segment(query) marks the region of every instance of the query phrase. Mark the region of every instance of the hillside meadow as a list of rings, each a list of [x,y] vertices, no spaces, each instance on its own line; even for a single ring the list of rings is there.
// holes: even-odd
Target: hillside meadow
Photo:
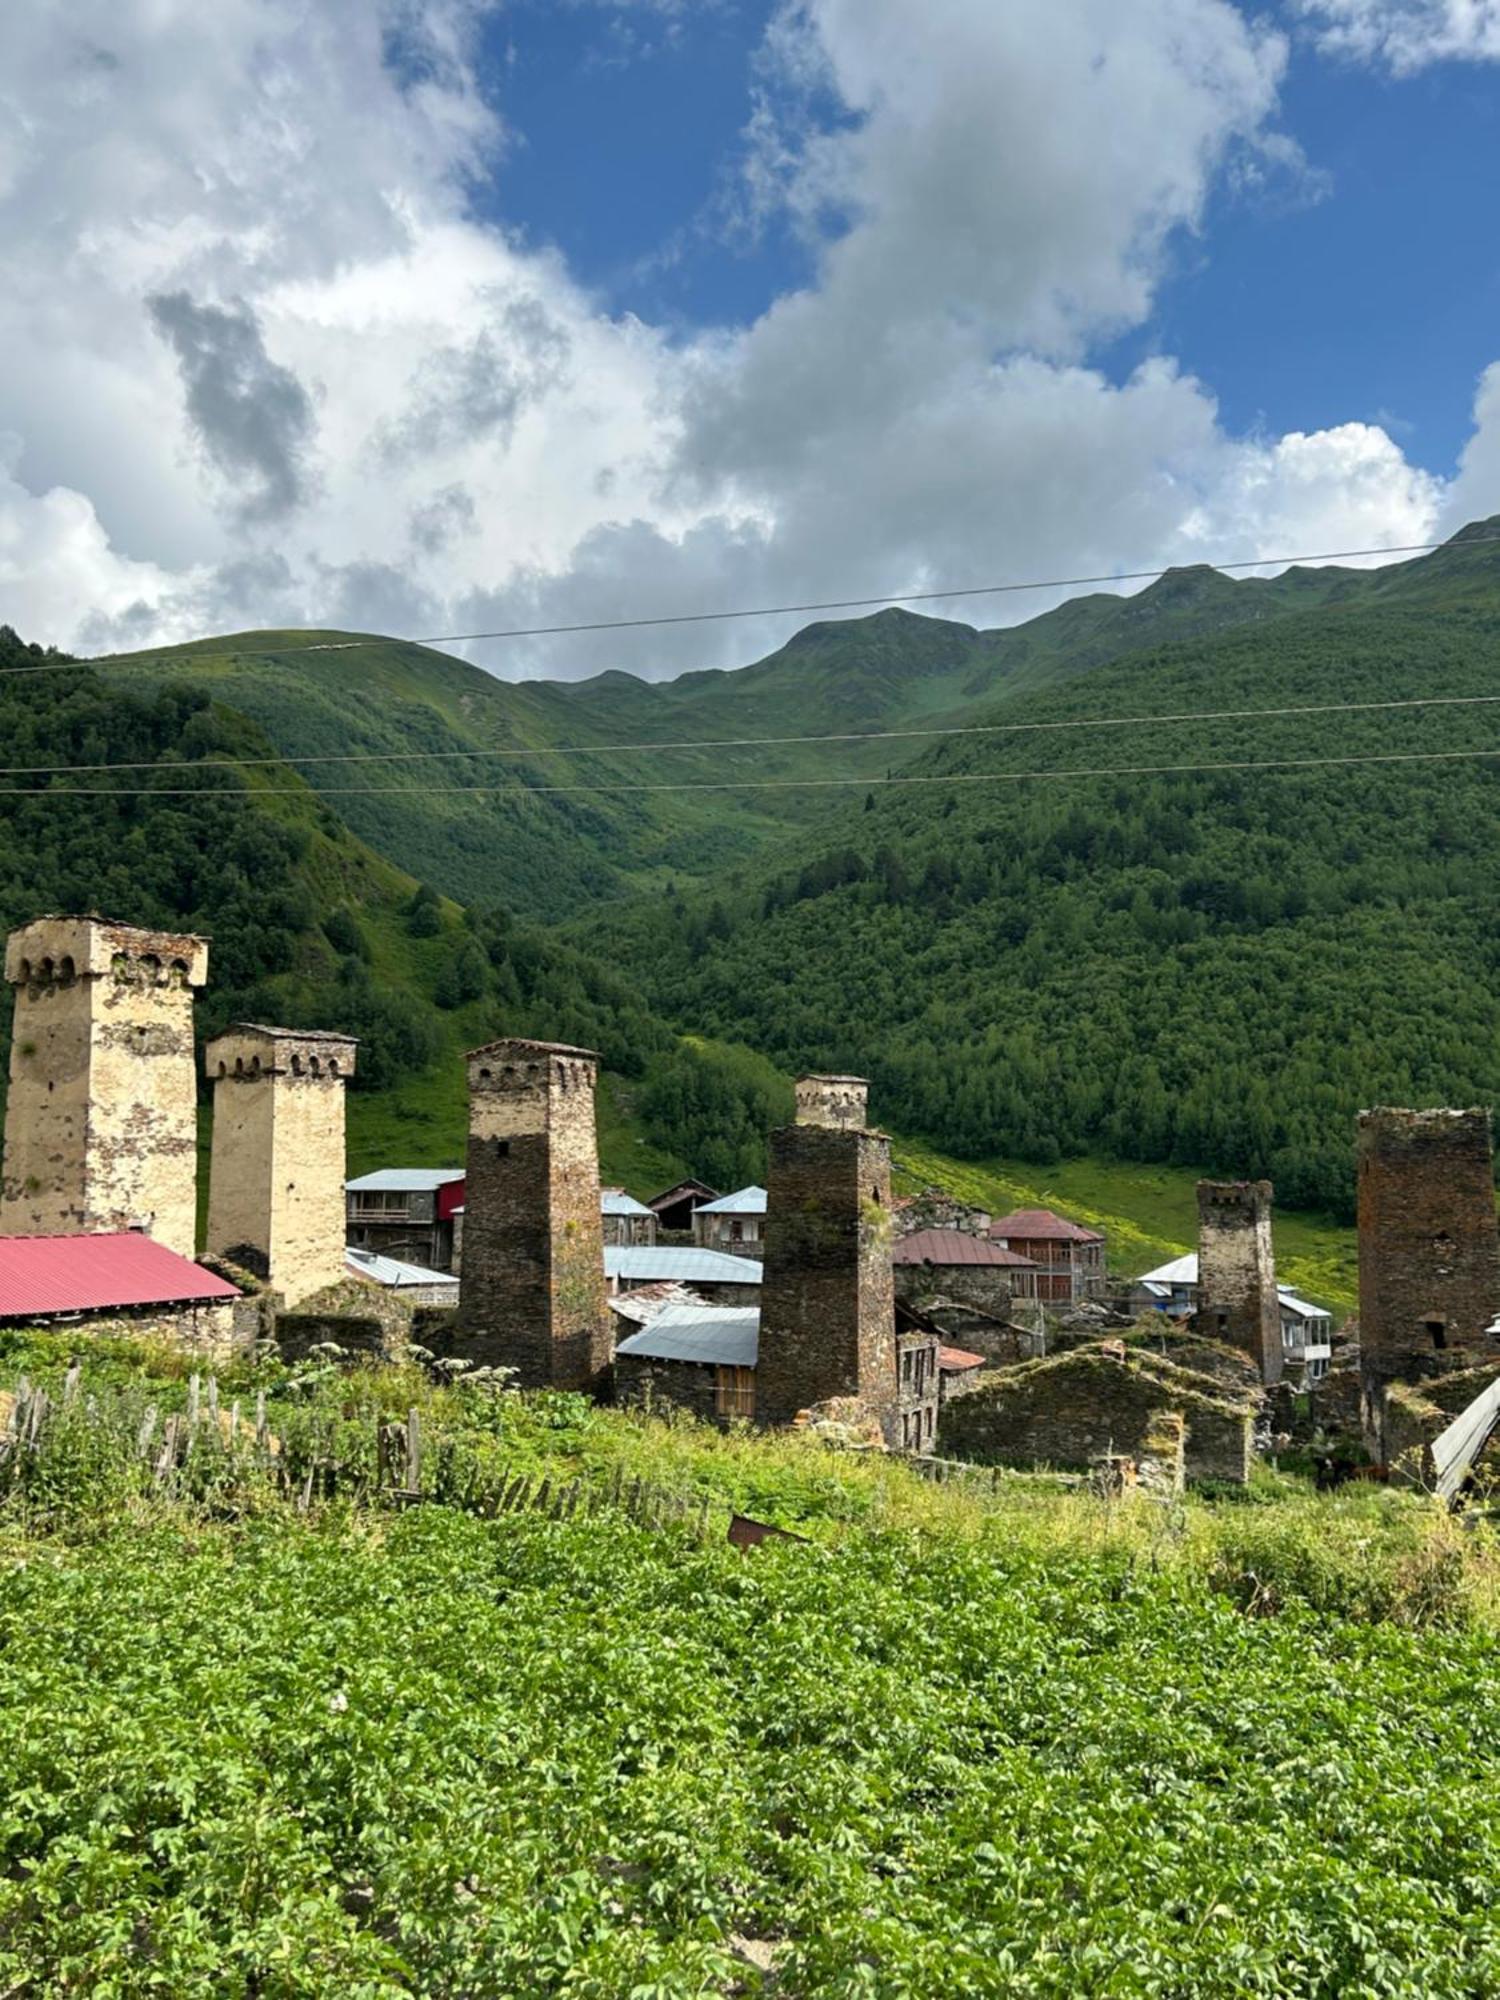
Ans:
[[[936,1486],[895,1461],[615,1414],[574,1398],[433,1385],[417,1371],[242,1362],[218,1383],[220,1410],[264,1395],[288,1481],[257,1455],[205,1433],[163,1485],[136,1448],[146,1410],[183,1411],[190,1365],[178,1354],[110,1342],[91,1349],[65,1404],[66,1340],[5,1334],[0,1381],[25,1373],[58,1396],[45,1451],[0,1478],[0,1721],[8,1748],[0,1820],[0,1991],[15,1995],[564,1995],[586,2000],[715,1995],[839,1996],[1482,1996],[1500,1987],[1500,1927],[1491,1890],[1500,1856],[1500,1548],[1488,1525],[1456,1522],[1419,1496],[1370,1489],[1324,1497],[1270,1471],[1244,1497],[1111,1501],[1044,1475]],[[375,1424],[416,1406],[423,1431],[426,1502],[395,1512],[372,1492]],[[522,1477],[592,1498],[591,1511],[486,1512],[483,1497]],[[801,1535],[742,1553],[724,1539],[732,1507]],[[299,1499],[308,1454],[339,1467],[336,1497]],[[635,1481],[676,1505],[628,1506]]]

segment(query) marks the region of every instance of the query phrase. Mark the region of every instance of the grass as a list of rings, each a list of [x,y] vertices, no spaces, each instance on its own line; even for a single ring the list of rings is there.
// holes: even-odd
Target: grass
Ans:
[[[297,1510],[224,1480],[170,1501],[123,1489],[101,1452],[60,1450],[51,1487],[0,1503],[0,1706],[9,1781],[0,1804],[0,1990],[17,1995],[514,1995],[629,2000],[778,1992],[782,2000],[930,2000],[1101,1995],[1476,2000],[1500,1985],[1500,1923],[1489,1887],[1500,1860],[1500,1557],[1487,1529],[1466,1532],[1418,1496],[1370,1490],[1327,1497],[1267,1474],[1240,1501],[1106,1502],[1048,1480],[1012,1476],[980,1496],[922,1481],[897,1462],[606,1412],[575,1398],[435,1389],[413,1371],[371,1370],[301,1386],[278,1369],[243,1364],[227,1386],[269,1385],[274,1424],[366,1436],[380,1413],[419,1404],[434,1461],[459,1443],[495,1467],[604,1482],[616,1469],[711,1501],[713,1538],[616,1514],[482,1518],[436,1503],[399,1515],[343,1504]],[[184,1356],[121,1342],[90,1350],[70,1423],[147,1396],[165,1409],[186,1394]],[[69,1355],[66,1337],[4,1335],[0,1366],[57,1382]],[[741,1555],[721,1539],[731,1505],[807,1536]]]
[[[1196,1171],[1083,1158],[1044,1169],[1001,1159],[973,1164],[956,1162],[920,1143],[899,1139],[893,1145],[900,1192],[914,1192],[930,1185],[998,1214],[1020,1206],[1046,1206],[1106,1233],[1111,1273],[1131,1278],[1194,1247],[1196,1240]],[[1357,1302],[1357,1232],[1323,1218],[1277,1210],[1273,1227],[1279,1279],[1335,1312],[1352,1310]]]

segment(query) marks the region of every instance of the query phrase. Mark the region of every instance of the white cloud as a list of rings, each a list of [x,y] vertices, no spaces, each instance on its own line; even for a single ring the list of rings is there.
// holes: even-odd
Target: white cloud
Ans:
[[[1359,60],[1383,62],[1399,74],[1409,74],[1436,62],[1453,60],[1500,61],[1500,0],[1300,0],[1301,10],[1315,25],[1324,48]]]
[[[555,254],[470,217],[465,188],[481,169],[504,179],[504,127],[470,68],[482,1],[217,0],[59,0],[0,13],[1,429],[19,440],[0,486],[0,615],[28,636],[96,647],[285,622],[429,632],[713,609],[1309,546],[1420,539],[1444,498],[1378,429],[1357,425],[1277,440],[1226,435],[1209,389],[1164,359],[1114,385],[1087,362],[1100,338],[1146,315],[1176,232],[1197,227],[1216,178],[1249,162],[1296,175],[1296,148],[1272,127],[1284,47],[1222,0],[930,0],[789,0],[775,20],[746,180],[754,202],[789,213],[809,244],[815,276],[748,327],[680,333],[607,312]],[[475,649],[486,665],[562,673],[728,664],[784,637],[796,619]],[[955,616],[1026,616],[1044,599],[954,605]]]

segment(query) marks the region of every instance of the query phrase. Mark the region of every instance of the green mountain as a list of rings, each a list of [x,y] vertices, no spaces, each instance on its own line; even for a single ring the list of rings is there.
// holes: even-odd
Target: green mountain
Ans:
[[[873,1077],[883,1117],[959,1156],[1003,1155],[1043,1165],[1087,1152],[1271,1176],[1287,1202],[1347,1213],[1352,1196],[1352,1118],[1361,1104],[1500,1100],[1500,716],[1500,564],[1486,523],[1434,556],[1365,578],[1290,580],[1273,613],[1121,655],[1085,671],[1047,670],[1047,723],[1256,710],[1251,717],[955,738],[923,748],[899,775],[918,782],[846,797],[793,852],[769,853],[716,895],[601,909],[576,926],[582,939],[635,971],[642,991],[672,1018],[760,1048],[781,1064],[852,1068]],[[1430,696],[1482,696],[1482,703],[1305,716],[1268,712],[1323,703],[1415,701]],[[975,713],[984,723],[1036,722],[1035,685],[1013,687]],[[1252,589],[1218,580],[1202,589],[1211,605]]]

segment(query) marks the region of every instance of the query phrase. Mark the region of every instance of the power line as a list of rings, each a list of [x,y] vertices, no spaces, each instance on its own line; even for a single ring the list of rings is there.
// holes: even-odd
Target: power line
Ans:
[[[1500,543],[1500,535],[1451,540],[1187,564],[1059,578],[1012,581],[939,590],[901,591],[872,596],[717,611],[663,614],[543,626],[392,639],[389,635],[311,642],[295,646],[215,650],[209,643],[200,647],[206,659],[260,659],[357,650],[370,644],[389,643],[431,646],[650,628],[876,607],[1160,579],[1175,569],[1199,567],[1221,572],[1259,568],[1275,568],[1435,552],[1445,548],[1466,549]],[[87,665],[94,668],[185,664],[182,652],[103,656],[83,661],[60,661],[0,669],[0,678],[56,672]]]
[[[998,783],[1084,779],[1114,780],[1128,776],[1286,770],[1339,766],[1380,765],[1500,758],[1500,748],[1337,755],[1297,758],[976,773],[959,773],[823,779],[736,780],[602,783],[574,785],[427,785],[410,787],[364,786],[316,789],[306,786],[261,786],[234,791],[192,787],[58,787],[40,791],[17,787],[0,787],[0,795],[50,801],[68,796],[128,798],[170,797],[255,799],[270,796],[293,796],[316,800],[347,796],[498,795],[515,798],[555,795],[754,791]]]
[[[284,765],[296,766],[442,761],[465,758],[530,760],[538,758],[841,744],[1205,723],[1228,719],[1293,718],[1349,713],[1500,704],[1500,694],[1484,695],[1441,695],[1351,702],[1081,718],[749,738],[617,743],[527,748],[475,748],[411,751],[371,751],[352,753],[288,753],[250,758],[207,758],[193,760],[188,768],[244,770]],[[175,769],[156,760],[91,763],[60,766],[2,766],[0,775],[58,776]]]

